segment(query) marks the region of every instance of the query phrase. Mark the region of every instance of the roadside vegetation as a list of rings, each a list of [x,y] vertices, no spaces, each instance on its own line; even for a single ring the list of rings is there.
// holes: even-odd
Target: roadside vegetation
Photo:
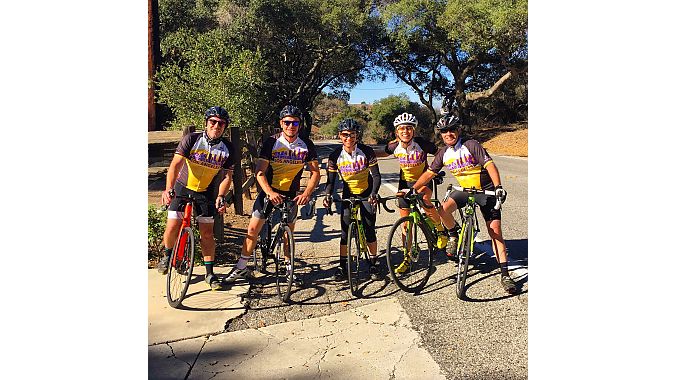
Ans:
[[[432,99],[447,98],[447,109],[461,116],[469,128],[498,126],[527,121],[527,0],[410,0],[357,2],[350,0],[158,0],[160,55],[154,81],[161,129],[180,129],[187,125],[200,125],[204,109],[215,104],[226,106],[235,124],[245,129],[266,132],[274,124],[277,112],[284,104],[293,103],[304,111],[307,132],[314,126],[318,134],[328,136],[334,134],[338,119],[352,117],[366,125],[365,141],[382,142],[391,138],[391,122],[397,114],[405,111],[415,114],[420,121],[420,133],[429,136],[442,111],[432,106]],[[404,95],[394,94],[370,104],[349,104],[349,90],[366,79],[383,78],[387,75],[394,76],[414,90],[419,98],[410,99]]]

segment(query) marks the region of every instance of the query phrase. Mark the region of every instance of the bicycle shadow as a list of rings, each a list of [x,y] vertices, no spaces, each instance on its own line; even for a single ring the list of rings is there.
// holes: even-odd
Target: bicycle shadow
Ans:
[[[499,266],[494,254],[490,240],[475,243],[475,250],[482,251],[474,256],[470,261],[471,267],[471,275],[468,270],[465,300],[469,302],[487,302],[501,300],[529,293],[523,289],[528,279],[528,239],[519,239],[517,240],[505,240],[508,254],[508,264],[511,276],[516,283],[517,291],[513,294],[506,294],[500,297],[477,299],[479,298],[473,298],[468,295],[470,288],[483,281],[487,281],[492,277],[497,277],[500,273]]]

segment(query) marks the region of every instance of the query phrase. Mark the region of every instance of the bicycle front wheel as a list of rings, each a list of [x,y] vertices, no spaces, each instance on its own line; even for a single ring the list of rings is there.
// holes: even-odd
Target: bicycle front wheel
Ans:
[[[293,286],[295,245],[293,234],[288,226],[284,226],[279,228],[275,236],[272,247],[274,253],[275,261],[276,286],[278,295],[283,302],[289,302],[292,285]],[[288,266],[286,263],[284,245],[284,240],[288,241]]]
[[[456,281],[456,294],[459,299],[464,299],[466,290],[465,286],[470,256],[472,251],[472,239],[474,231],[473,218],[469,217],[467,220],[464,232],[461,237],[461,241],[459,242],[458,255],[458,261]]]
[[[360,245],[358,231],[358,227],[356,222],[352,222],[349,226],[347,240],[348,238],[347,265],[347,274],[351,292],[355,297],[357,294],[359,283],[359,277],[360,262],[359,264]]]
[[[193,230],[189,227],[185,227],[180,232],[177,240],[174,246],[172,254],[170,258],[167,277],[167,285],[166,292],[169,305],[174,308],[180,308],[182,302],[186,295],[193,271],[195,255],[195,245]]]
[[[405,216],[394,223],[389,235],[386,256],[390,275],[396,284],[401,290],[412,293],[419,292],[425,285],[431,275],[432,261],[432,255],[436,248],[436,240],[431,232],[424,223],[415,224],[412,216]]]

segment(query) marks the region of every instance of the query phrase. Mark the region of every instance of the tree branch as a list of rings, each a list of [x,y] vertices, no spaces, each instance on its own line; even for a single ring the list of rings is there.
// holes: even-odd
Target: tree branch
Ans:
[[[466,93],[466,100],[472,101],[483,98],[487,98],[491,96],[500,86],[512,76],[512,72],[510,71],[503,75],[492,87],[487,90],[476,92]]]

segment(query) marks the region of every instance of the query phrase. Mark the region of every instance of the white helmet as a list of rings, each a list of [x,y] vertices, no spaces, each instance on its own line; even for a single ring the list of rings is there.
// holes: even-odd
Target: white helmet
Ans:
[[[393,125],[394,123],[395,130],[399,125],[404,124],[412,124],[417,127],[418,123],[418,122],[415,116],[411,114],[407,113],[403,113],[398,116],[395,119]]]

